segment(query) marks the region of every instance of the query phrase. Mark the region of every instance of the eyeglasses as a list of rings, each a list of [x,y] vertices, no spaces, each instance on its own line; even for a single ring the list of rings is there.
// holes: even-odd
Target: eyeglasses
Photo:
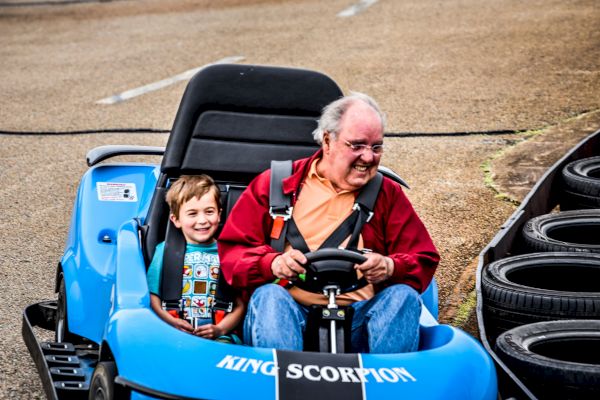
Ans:
[[[356,154],[354,155],[359,155],[364,153],[367,149],[371,150],[374,155],[380,155],[384,152],[384,148],[383,144],[377,144],[370,146],[371,145],[361,144],[355,144],[344,140],[344,144],[349,147],[352,153]]]

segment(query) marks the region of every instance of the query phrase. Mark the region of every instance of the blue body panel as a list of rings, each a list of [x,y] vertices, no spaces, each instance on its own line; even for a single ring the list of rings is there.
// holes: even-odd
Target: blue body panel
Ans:
[[[88,170],[81,181],[75,202],[72,219],[64,255],[61,260],[67,292],[67,301],[70,331],[96,342],[101,342],[110,306],[110,295],[114,282],[118,227],[124,222],[136,218],[145,218],[158,176],[158,167],[153,165],[135,164],[110,164],[97,166]],[[99,199],[97,187],[99,182],[104,183],[126,184],[135,185],[138,200],[130,201],[103,201]],[[106,236],[111,242],[102,241]]]
[[[458,329],[437,323],[437,288],[434,282],[422,297],[424,306],[421,320],[421,344],[419,352],[388,355],[337,355],[317,353],[286,352],[298,362],[285,368],[278,360],[279,352],[269,349],[224,344],[196,337],[177,330],[162,321],[150,308],[145,266],[138,231],[138,222],[145,217],[158,176],[158,169],[152,165],[103,165],[90,169],[83,178],[77,198],[67,246],[62,262],[67,289],[69,327],[71,331],[109,348],[116,362],[120,381],[135,389],[131,398],[138,399],[149,398],[144,393],[161,393],[176,397],[221,399],[244,398],[279,399],[282,381],[289,376],[305,380],[307,385],[337,379],[334,385],[349,385],[362,391],[362,398],[373,399],[397,398],[496,399],[497,383],[493,363],[478,342]],[[100,201],[97,186],[97,182],[134,183],[138,197],[137,201]],[[333,370],[331,366],[320,369],[314,365],[303,365],[303,359],[309,356],[323,360],[323,365],[337,357],[346,356],[357,358],[360,368]],[[102,241],[105,234],[111,238],[110,244]]]

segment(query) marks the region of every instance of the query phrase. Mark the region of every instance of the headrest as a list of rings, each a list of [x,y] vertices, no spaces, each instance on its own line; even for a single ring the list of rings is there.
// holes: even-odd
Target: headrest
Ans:
[[[160,171],[169,175],[204,172],[217,177],[239,174],[253,176],[268,168],[271,160],[297,159],[311,155],[318,147],[311,136],[323,107],[342,96],[342,92],[334,81],[321,73],[299,69],[262,66],[221,64],[207,67],[198,72],[190,81],[183,96],[167,145]]]

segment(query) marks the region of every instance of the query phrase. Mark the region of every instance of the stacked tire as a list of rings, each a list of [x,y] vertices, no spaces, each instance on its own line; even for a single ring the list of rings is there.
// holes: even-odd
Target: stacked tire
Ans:
[[[489,335],[493,340],[502,333],[513,328],[530,323],[556,320],[575,319],[600,319],[600,254],[589,254],[577,252],[549,252],[520,255],[499,260],[488,265],[482,272],[482,289],[485,300],[484,309]]]
[[[543,399],[600,399],[600,320],[559,320],[557,321],[541,322],[524,325],[510,330],[502,334],[496,342],[496,351],[511,370],[524,380],[538,398]]]
[[[560,204],[561,210],[587,209],[590,208],[600,208],[600,157],[591,157],[574,161],[566,165],[562,171],[562,187],[560,199]]]
[[[565,211],[542,215],[531,219],[525,223],[522,233],[524,247],[526,252],[546,252],[550,251],[563,252],[600,253],[600,209],[588,209]]]
[[[501,359],[539,398],[584,399],[600,398],[600,156],[573,161],[563,168],[560,207],[561,211],[532,218],[523,225],[521,242],[515,247],[521,254],[494,261],[483,268],[481,278],[483,308],[487,334]]]

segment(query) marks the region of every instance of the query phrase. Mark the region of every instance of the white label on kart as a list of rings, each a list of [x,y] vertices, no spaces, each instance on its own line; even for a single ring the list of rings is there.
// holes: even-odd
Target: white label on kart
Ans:
[[[126,183],[104,182],[97,182],[97,186],[98,198],[101,201],[133,202],[138,201],[137,196],[136,187],[134,183]]]

